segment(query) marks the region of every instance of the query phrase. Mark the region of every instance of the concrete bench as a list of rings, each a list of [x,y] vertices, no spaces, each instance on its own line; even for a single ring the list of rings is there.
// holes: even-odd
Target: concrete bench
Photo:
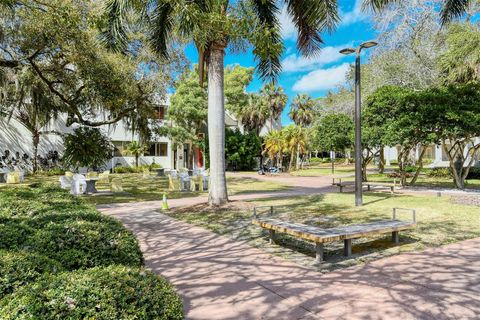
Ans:
[[[260,227],[269,231],[270,242],[274,244],[276,232],[285,233],[295,237],[314,242],[316,254],[316,262],[319,263],[323,261],[323,248],[324,244],[336,241],[344,240],[344,255],[348,257],[352,254],[352,239],[387,233],[392,233],[392,242],[399,244],[399,232],[416,227],[416,217],[415,210],[396,208],[393,209],[393,215],[392,220],[385,220],[368,223],[343,226],[325,229],[303,224],[287,222],[270,217],[259,217],[257,214],[257,208],[255,208],[252,223]],[[412,211],[412,221],[402,221],[396,219],[397,210],[407,210]],[[270,213],[273,213],[273,207],[270,207]]]

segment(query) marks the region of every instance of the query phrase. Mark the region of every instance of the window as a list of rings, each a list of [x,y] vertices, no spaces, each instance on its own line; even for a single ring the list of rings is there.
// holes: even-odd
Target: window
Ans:
[[[168,156],[168,143],[162,142],[160,143],[153,143],[150,145],[149,152],[149,156],[165,157]]]
[[[435,145],[429,145],[431,146],[427,146],[424,155],[424,159],[430,160],[434,160],[435,158]]]
[[[126,155],[127,151],[126,153],[127,144],[130,142],[120,141],[112,141],[112,142],[114,146],[114,156],[116,157],[120,157]]]
[[[157,106],[155,112],[155,119],[163,120],[165,119],[165,115],[166,107],[164,106]]]

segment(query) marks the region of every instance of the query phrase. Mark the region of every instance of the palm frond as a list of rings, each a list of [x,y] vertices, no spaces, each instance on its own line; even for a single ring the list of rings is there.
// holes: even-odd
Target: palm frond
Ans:
[[[120,51],[126,48],[128,40],[128,32],[127,15],[129,11],[133,6],[133,0],[107,0],[106,8],[107,14],[107,26],[106,30],[102,34],[102,39],[105,44],[109,47],[117,51]]]
[[[256,25],[251,27],[256,29],[255,35],[252,42],[253,46],[253,51],[257,65],[256,69],[262,79],[271,81],[275,81],[276,78],[281,71],[281,65],[280,58],[284,49],[284,45],[281,38],[281,28],[278,16],[280,10],[274,0],[251,0],[251,9],[255,17]]]
[[[172,36],[173,22],[173,15],[174,9],[173,5],[169,2],[165,1],[157,5],[154,10],[151,29],[152,32],[151,37],[151,42],[155,50],[159,54],[164,57],[168,57],[168,45],[167,45],[170,41]]]
[[[337,0],[286,0],[287,7],[287,11],[292,18],[293,22],[296,27],[298,33],[297,46],[301,53],[306,56],[318,53],[323,43],[321,35],[322,32],[326,31],[330,32],[335,29],[337,22],[339,21]]]
[[[466,11],[470,5],[471,1],[472,0],[445,0],[444,4],[441,11],[441,18],[442,24],[445,24],[453,20],[453,19],[461,17]]]

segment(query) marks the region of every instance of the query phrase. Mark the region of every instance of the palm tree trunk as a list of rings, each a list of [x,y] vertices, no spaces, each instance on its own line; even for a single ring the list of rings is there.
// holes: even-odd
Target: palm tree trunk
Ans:
[[[225,46],[219,45],[213,45],[210,52],[208,68],[208,123],[209,145],[210,167],[210,184],[209,201],[210,205],[218,206],[228,202],[227,188],[225,172],[225,129],[224,90],[224,52]]]

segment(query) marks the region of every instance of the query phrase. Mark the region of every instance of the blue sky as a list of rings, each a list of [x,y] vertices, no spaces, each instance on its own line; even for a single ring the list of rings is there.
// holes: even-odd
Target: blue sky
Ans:
[[[306,59],[300,56],[295,46],[296,36],[295,29],[283,9],[280,18],[282,25],[282,32],[286,49],[282,58],[283,71],[279,78],[279,82],[289,97],[289,102],[299,93],[307,93],[315,98],[324,96],[328,90],[334,89],[343,83],[348,66],[354,61],[354,57],[341,55],[338,51],[345,47],[357,45],[364,41],[374,39],[375,33],[367,15],[361,11],[362,0],[340,0],[340,14],[342,21],[332,34],[323,34],[325,44],[321,53],[310,59]],[[225,59],[225,65],[236,64],[247,67],[255,66],[254,56],[249,52],[237,55],[227,52]],[[262,80],[255,74],[255,78],[247,90],[251,92],[258,91],[263,85]],[[197,62],[197,56],[195,48],[190,46],[186,50],[186,54],[193,64]],[[288,116],[289,103],[282,114],[282,123],[287,124],[291,122]]]

